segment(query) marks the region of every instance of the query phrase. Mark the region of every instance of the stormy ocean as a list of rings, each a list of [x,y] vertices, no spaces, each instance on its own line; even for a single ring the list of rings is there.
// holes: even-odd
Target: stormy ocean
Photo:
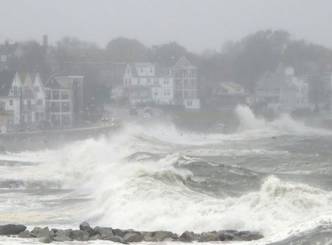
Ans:
[[[146,127],[136,124],[129,124],[115,134],[97,139],[89,139],[68,144],[56,150],[24,151],[16,153],[6,152],[0,154],[0,223],[22,223],[30,227],[39,226],[73,228],[83,221],[87,221],[92,225],[141,230],[168,230],[179,234],[187,230],[199,232],[228,229],[258,231],[264,235],[263,239],[250,242],[230,242],[226,244],[332,244],[332,131],[310,127],[285,115],[271,121],[258,118],[246,107],[240,107],[235,111],[240,123],[236,132],[225,134],[221,133],[209,134],[191,133],[179,130],[174,126],[166,123],[151,125]],[[34,240],[0,237],[0,244],[32,244]],[[95,241],[86,244],[108,244],[112,242]],[[174,245],[179,242],[163,242]],[[67,244],[84,244],[72,242]]]

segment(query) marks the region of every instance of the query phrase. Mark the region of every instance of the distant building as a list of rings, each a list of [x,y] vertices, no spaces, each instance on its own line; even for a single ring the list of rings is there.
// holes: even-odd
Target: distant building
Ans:
[[[0,99],[0,134],[7,133],[9,129],[10,125],[10,121],[12,117],[12,116],[11,112],[7,111],[6,110],[6,103]]]
[[[184,57],[182,57],[175,65],[172,69],[172,76],[174,77],[175,91],[174,99],[176,105],[180,105],[185,107],[187,109],[200,109],[200,100],[198,97],[198,79],[197,68],[190,63],[189,60]]]
[[[11,129],[20,124],[20,104],[19,97],[10,96],[10,92],[12,88],[12,83],[15,75],[16,74],[8,71],[1,71],[0,74],[0,98],[1,108],[2,112],[6,113],[10,113],[10,117],[7,122],[6,129]]]
[[[197,76],[197,68],[192,65],[187,59],[183,57],[178,61],[174,67],[170,68],[163,68],[151,63],[142,63],[128,64],[125,70],[123,81],[124,93],[128,98],[131,105],[144,104],[167,105],[174,105],[181,106],[187,109],[200,109],[200,100],[198,99]]]
[[[13,73],[3,70],[0,74],[0,107],[2,115],[6,115],[6,131],[14,131],[20,129],[34,129],[51,127],[55,128],[70,127],[79,123],[83,108],[83,76],[52,76],[44,83],[39,73]]]
[[[84,108],[83,107],[83,88],[84,76],[51,76],[48,80],[45,85],[46,97],[45,101],[46,105],[46,119],[49,123],[51,127],[56,128],[60,128],[71,127],[74,125],[78,125],[80,122]]]
[[[281,66],[273,73],[266,73],[260,80],[257,84],[255,94],[256,100],[256,104],[278,113],[283,112],[287,113],[302,109],[308,109],[310,108],[308,96],[309,94],[309,89],[308,84],[304,82],[304,80],[296,76],[295,75],[295,70],[291,67],[285,68]]]
[[[218,84],[213,93],[213,97],[212,99],[214,106],[219,107],[217,108],[234,109],[237,105],[242,104],[247,104],[248,100],[247,102],[248,95],[244,88],[239,84],[234,82],[223,82]]]
[[[151,103],[159,105],[172,105],[174,102],[174,81],[168,69],[157,68],[155,64],[149,63],[137,63],[133,64],[128,64],[125,71],[123,82],[123,86],[126,94],[129,100],[130,104],[134,105],[141,104],[147,104]]]

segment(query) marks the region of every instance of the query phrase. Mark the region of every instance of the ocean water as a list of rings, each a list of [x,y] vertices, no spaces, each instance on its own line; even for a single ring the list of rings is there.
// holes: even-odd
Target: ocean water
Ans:
[[[273,121],[269,121],[257,117],[246,107],[238,107],[236,113],[240,123],[239,129],[232,133],[200,134],[181,131],[171,124],[158,124],[147,127],[135,124],[129,124],[118,132],[109,136],[70,143],[56,150],[26,151],[15,153],[8,152],[0,154],[0,223],[22,223],[30,227],[37,226],[76,228],[83,221],[87,221],[93,226],[107,226],[117,228],[145,230],[167,230],[179,233],[188,230],[198,232],[228,229],[259,231],[264,235],[264,240],[249,242],[231,242],[226,244],[332,244],[332,131],[310,127],[285,115]],[[34,240],[29,240],[0,237],[0,244],[33,244]],[[86,244],[110,244],[110,242],[95,241]],[[162,244],[175,244],[174,241]]]

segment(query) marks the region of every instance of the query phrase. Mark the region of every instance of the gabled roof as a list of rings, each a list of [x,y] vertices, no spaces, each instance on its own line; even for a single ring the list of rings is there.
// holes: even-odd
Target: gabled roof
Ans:
[[[155,68],[156,66],[155,64],[146,62],[144,63],[131,63],[127,64],[126,70],[129,69],[130,69],[132,76],[137,77],[142,77],[144,76],[140,76],[138,70],[142,68],[152,67]]]
[[[185,57],[184,56],[182,57],[178,60],[174,66],[174,69],[181,69],[185,68],[189,69],[188,68],[192,69],[196,68],[196,67],[192,65],[190,61]]]
[[[10,91],[15,74],[14,72],[7,71],[4,71],[0,72],[0,96],[8,96]]]
[[[47,81],[45,84],[46,87],[57,89],[72,89],[74,81],[78,78],[83,78],[83,76],[51,76]]]

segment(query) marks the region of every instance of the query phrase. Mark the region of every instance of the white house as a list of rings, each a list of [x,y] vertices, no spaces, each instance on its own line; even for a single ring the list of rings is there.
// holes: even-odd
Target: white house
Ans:
[[[19,102],[19,109],[15,110],[14,114],[16,119],[14,124],[20,124],[26,127],[37,127],[41,122],[45,120],[45,93],[42,81],[38,73],[34,74],[27,73],[23,74],[16,73],[12,81],[11,87],[9,93],[9,97],[16,98]]]
[[[133,64],[128,64],[125,70],[124,78],[123,82],[123,86],[129,99],[130,104],[134,105],[141,104],[146,104],[151,103],[161,105],[169,105],[173,104],[174,100],[174,80],[169,71],[164,69],[157,68],[155,64],[149,63],[137,63]]]
[[[125,93],[129,99],[130,104],[134,105],[139,104],[153,103],[159,105],[175,105],[182,106],[187,109],[200,109],[200,101],[198,97],[197,74],[197,68],[192,65],[184,56],[171,68],[161,68],[151,63],[142,63],[128,64],[125,70],[123,81],[123,86],[126,92]]]
[[[17,88],[15,91],[15,95],[17,96],[14,96],[13,91],[13,82],[15,82],[16,75],[13,73],[6,71],[2,71],[0,75],[0,97],[1,109],[4,114],[9,114],[10,116],[6,122],[7,123],[6,128],[10,130],[11,129],[16,127],[20,125],[21,105],[20,107],[19,91]],[[16,85],[17,83],[21,81],[16,81]]]
[[[266,108],[278,113],[283,112],[289,113],[297,110],[310,108],[309,99],[309,89],[308,84],[304,82],[304,80],[296,76],[293,68],[291,67],[283,68],[285,67],[280,66],[275,73],[269,73],[265,74],[257,84],[256,89],[256,102],[257,104],[265,106]]]
[[[71,127],[80,123],[81,118],[83,111],[83,90],[84,76],[59,76],[53,75],[46,81],[44,89],[46,93],[45,106],[46,104],[45,116],[51,127],[56,128],[62,128]]]
[[[175,104],[184,106],[187,109],[193,109],[195,110],[200,109],[200,100],[198,97],[198,79],[197,68],[190,63],[189,60],[184,57],[181,57],[172,69],[172,76],[174,77],[175,89]]]

